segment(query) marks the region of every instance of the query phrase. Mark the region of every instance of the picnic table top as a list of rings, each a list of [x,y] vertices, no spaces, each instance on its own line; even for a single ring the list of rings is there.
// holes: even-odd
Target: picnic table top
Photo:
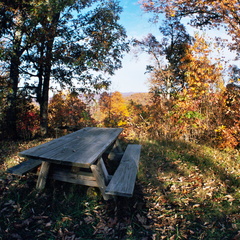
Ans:
[[[51,141],[29,149],[21,152],[20,151],[19,155],[25,157],[54,163],[89,168],[107,149],[117,138],[122,131],[122,128],[108,128],[88,127],[62,137],[55,139]]]

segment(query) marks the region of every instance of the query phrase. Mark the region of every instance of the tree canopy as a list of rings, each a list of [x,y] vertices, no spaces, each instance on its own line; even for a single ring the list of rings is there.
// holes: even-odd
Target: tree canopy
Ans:
[[[51,1],[39,0],[29,2],[23,0],[21,1],[5,1],[1,2],[0,24],[1,28],[0,36],[1,52],[1,66],[8,74],[8,80],[10,88],[8,96],[10,104],[8,110],[7,118],[10,124],[9,128],[15,132],[16,126],[16,102],[19,85],[20,80],[24,80],[24,86],[32,91],[40,105],[40,114],[41,124],[43,135],[47,130],[49,89],[54,82],[60,84],[61,88],[65,87],[69,87],[75,90],[84,91],[91,89],[98,90],[109,85],[108,79],[102,75],[113,75],[115,70],[121,68],[121,60],[123,52],[128,50],[128,45],[125,40],[126,36],[125,30],[118,22],[121,11],[117,1],[97,0],[55,0]]]
[[[161,13],[165,13],[169,16],[182,17],[190,17],[190,23],[195,26],[201,26],[199,27],[208,26],[211,28],[216,27],[221,27],[225,28],[227,32],[232,38],[233,42],[230,46],[230,48],[236,50],[239,55],[240,51],[240,4],[239,0],[189,0],[168,0],[164,1],[158,0],[141,0],[142,6],[145,11],[149,11],[157,14]]]

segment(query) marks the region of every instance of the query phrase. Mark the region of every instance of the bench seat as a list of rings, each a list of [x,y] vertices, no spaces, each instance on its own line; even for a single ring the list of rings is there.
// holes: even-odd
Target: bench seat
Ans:
[[[22,176],[23,175],[33,170],[39,166],[41,165],[42,161],[33,159],[29,159],[19,164],[8,169],[7,172],[10,173]]]
[[[126,149],[119,165],[112,177],[110,181],[105,190],[105,194],[110,195],[115,195],[127,197],[132,197],[134,189],[139,162],[141,149],[141,145],[133,144],[129,144]]]

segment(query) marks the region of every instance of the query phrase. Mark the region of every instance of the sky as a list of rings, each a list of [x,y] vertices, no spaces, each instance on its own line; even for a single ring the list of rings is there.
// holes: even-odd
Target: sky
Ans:
[[[122,60],[123,67],[119,70],[114,73],[116,74],[109,79],[113,82],[110,88],[111,92],[117,91],[122,92],[148,92],[149,88],[147,81],[148,76],[149,75],[145,74],[146,66],[149,63],[150,57],[145,54],[140,54],[137,58],[132,50],[126,54]],[[120,4],[123,9],[119,23],[125,28],[129,39],[136,38],[140,40],[149,33],[159,33],[157,25],[155,25],[149,22],[150,14],[144,13],[140,6],[136,0],[121,0]]]

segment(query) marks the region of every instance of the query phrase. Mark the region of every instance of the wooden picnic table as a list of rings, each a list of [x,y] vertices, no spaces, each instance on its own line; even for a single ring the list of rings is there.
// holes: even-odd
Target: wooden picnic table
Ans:
[[[15,173],[19,172],[24,173],[37,166],[42,165],[38,176],[37,185],[37,189],[44,189],[48,178],[52,178],[57,180],[89,186],[98,187],[106,200],[110,198],[110,195],[131,196],[133,191],[138,167],[138,163],[140,156],[140,145],[129,145],[124,154],[119,143],[118,138],[123,129],[119,128],[108,128],[88,127],[67,135],[18,153],[29,160],[10,169],[9,172]],[[114,176],[110,176],[103,160],[103,156],[108,150],[108,154],[114,153],[123,155],[121,163],[119,165],[119,169]],[[125,175],[126,180],[123,179]]]
[[[35,158],[40,160],[54,163],[79,167],[88,168],[103,154],[112,143],[116,141],[119,135],[123,130],[120,128],[106,128],[88,127],[83,129],[53,140],[44,144],[32,148],[19,153],[20,156],[31,158]]]

